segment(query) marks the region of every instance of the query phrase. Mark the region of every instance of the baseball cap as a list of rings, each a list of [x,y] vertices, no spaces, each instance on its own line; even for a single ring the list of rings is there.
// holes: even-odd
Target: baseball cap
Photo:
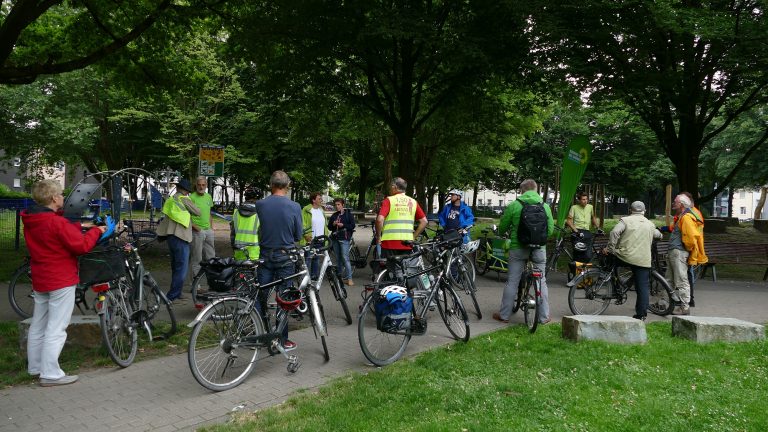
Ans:
[[[452,195],[458,195],[461,199],[463,196],[463,192],[457,189],[453,189],[447,194]]]
[[[636,213],[645,213],[646,208],[645,207],[644,203],[641,201],[636,201],[631,203],[630,209],[631,213],[635,214]]]

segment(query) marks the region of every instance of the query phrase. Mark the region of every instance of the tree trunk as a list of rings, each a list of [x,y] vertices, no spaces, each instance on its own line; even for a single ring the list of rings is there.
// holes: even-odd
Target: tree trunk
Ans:
[[[730,187],[728,192],[727,209],[728,207],[727,216],[730,217],[738,217],[733,211],[734,188]]]
[[[474,187],[473,188],[473,192],[472,207],[473,211],[477,211],[477,198],[479,190],[479,183],[475,183]]]
[[[397,145],[397,138],[391,134],[385,137],[382,137],[381,148],[382,146],[382,153],[384,157],[384,181],[382,189],[383,196],[388,196],[389,192],[389,186],[391,183],[393,178],[393,166]]]
[[[756,220],[762,219],[761,214],[762,216],[762,212],[766,199],[766,195],[768,192],[768,187],[763,186],[765,187],[761,187],[760,197],[754,211],[753,219]]]

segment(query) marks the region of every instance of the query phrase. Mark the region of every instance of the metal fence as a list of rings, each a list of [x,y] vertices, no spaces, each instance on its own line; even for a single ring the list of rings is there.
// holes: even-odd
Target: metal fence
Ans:
[[[31,199],[0,199],[0,249],[7,250],[19,250],[24,241],[23,236],[23,232],[20,215],[21,211],[32,205],[35,202]]]

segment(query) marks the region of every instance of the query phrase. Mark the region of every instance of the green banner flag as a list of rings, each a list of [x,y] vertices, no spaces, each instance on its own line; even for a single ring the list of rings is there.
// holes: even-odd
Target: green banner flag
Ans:
[[[577,188],[586,169],[588,163],[591,157],[591,145],[587,137],[579,135],[573,138],[565,153],[561,172],[560,187],[560,199],[557,214],[557,222],[558,226],[563,227]]]

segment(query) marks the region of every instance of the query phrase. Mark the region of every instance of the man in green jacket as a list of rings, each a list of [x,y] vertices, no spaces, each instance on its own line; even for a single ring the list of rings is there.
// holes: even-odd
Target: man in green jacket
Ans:
[[[500,221],[499,232],[502,235],[509,232],[510,245],[508,269],[508,277],[502,298],[500,311],[493,314],[494,319],[507,323],[512,313],[512,308],[517,296],[518,285],[524,271],[526,262],[530,257],[534,267],[542,273],[541,288],[541,301],[539,305],[539,321],[544,324],[550,322],[548,299],[548,290],[544,270],[546,266],[546,247],[533,248],[523,245],[518,241],[517,233],[523,205],[520,201],[530,204],[538,204],[543,203],[542,197],[537,193],[537,183],[531,179],[525,179],[520,186],[521,195],[514,201],[507,206]],[[552,235],[554,228],[554,222],[549,205],[543,204],[547,219],[547,236]]]
[[[327,226],[327,220],[324,212],[322,196],[320,192],[314,192],[310,194],[310,204],[306,205],[302,210],[303,238],[302,245],[305,245],[316,237],[329,234]],[[319,272],[319,257],[315,257],[307,260],[307,266],[310,270],[311,279],[317,279]]]

